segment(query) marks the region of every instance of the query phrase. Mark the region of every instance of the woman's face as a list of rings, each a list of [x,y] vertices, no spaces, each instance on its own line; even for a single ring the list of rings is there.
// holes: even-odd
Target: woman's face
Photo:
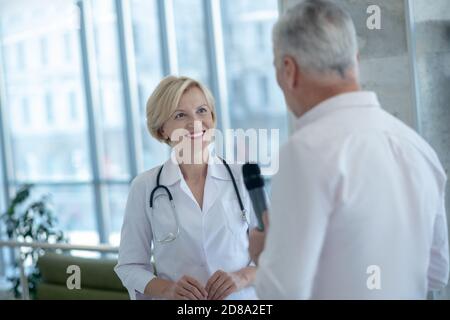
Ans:
[[[161,129],[161,133],[165,139],[169,138],[172,147],[183,141],[183,147],[192,147],[191,152],[196,153],[205,149],[209,144],[211,140],[207,131],[209,129],[214,129],[214,122],[211,110],[203,93],[198,87],[194,86],[186,91],[181,98],[177,109],[166,122]]]

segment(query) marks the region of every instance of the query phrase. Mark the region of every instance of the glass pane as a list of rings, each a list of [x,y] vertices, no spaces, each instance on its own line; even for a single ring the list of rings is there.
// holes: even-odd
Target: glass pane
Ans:
[[[168,156],[168,148],[164,145],[153,139],[148,133],[146,123],[146,104],[149,97],[163,76],[160,30],[158,22],[158,13],[156,0],[131,0],[130,5],[135,55],[139,99],[141,127],[143,146],[144,165],[146,169],[152,168],[164,162]]]
[[[58,220],[58,225],[73,244],[97,244],[99,241],[95,219],[95,211],[94,206],[93,191],[90,186],[36,186],[32,194],[33,198],[39,198],[45,194],[50,194],[54,209],[54,213]]]
[[[259,1],[247,0],[228,0],[222,2],[222,18],[227,76],[229,104],[231,127],[246,129],[254,128],[269,129],[279,129],[280,140],[286,140],[288,133],[288,120],[287,111],[282,93],[276,81],[273,63],[272,40],[271,41],[272,28],[278,16],[277,0],[263,0]]]
[[[6,250],[4,247],[0,247],[0,288],[2,279],[1,278],[5,275],[6,269],[6,263],[5,256]],[[0,192],[0,214],[4,213],[6,209],[6,202],[4,190],[1,178],[0,181],[0,185],[1,183]],[[2,151],[2,143],[0,138],[0,177],[3,177],[2,154],[1,149]],[[0,224],[0,239],[3,239],[5,234],[4,224]]]
[[[203,0],[173,0],[177,52],[179,71],[179,75],[188,76],[198,80],[208,86],[211,86],[208,64],[207,37],[204,11],[203,6]]]
[[[120,235],[125,209],[127,199],[128,195],[129,185],[110,185],[105,187],[108,197],[109,212],[111,225],[111,232],[109,236],[109,240],[110,244],[114,245],[118,245],[120,242]]]
[[[100,151],[101,173],[103,178],[121,178],[125,179],[129,178],[129,165],[126,136],[126,127],[124,111],[124,102],[121,75],[120,59],[118,38],[117,17],[113,0],[96,0],[91,2],[93,15],[95,47],[97,72],[99,86],[99,90],[98,94],[100,107],[100,130],[102,134],[102,147]]]
[[[37,180],[41,179],[58,181],[67,179],[84,180],[91,178],[87,138],[87,131],[84,98],[81,82],[82,78],[78,40],[79,28],[79,19],[77,7],[70,1],[30,1],[25,2],[13,1],[3,1],[0,5],[1,50],[3,54],[5,91],[4,107],[9,115],[7,119],[12,141],[13,156],[16,178],[20,180],[28,179]],[[66,50],[70,55],[64,54]]]

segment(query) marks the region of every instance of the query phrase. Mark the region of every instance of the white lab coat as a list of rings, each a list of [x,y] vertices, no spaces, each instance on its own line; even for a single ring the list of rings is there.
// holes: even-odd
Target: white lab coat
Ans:
[[[160,182],[170,190],[179,218],[180,233],[175,241],[168,243],[162,243],[155,241],[176,230],[173,214],[167,199],[156,204],[152,210],[149,204],[151,192],[156,185],[157,174],[160,166],[138,175],[132,183],[127,203],[122,229],[118,264],[114,269],[129,292],[131,299],[144,299],[143,293],[146,286],[155,276],[155,271],[159,278],[175,281],[185,275],[191,276],[204,285],[217,270],[228,272],[236,271],[249,265],[247,226],[254,227],[256,223],[251,202],[242,180],[241,166],[230,165],[238,186],[247,214],[248,222],[243,221],[239,204],[230,176],[223,164],[213,160],[211,155],[208,168],[204,192],[203,209],[200,208],[184,179],[178,166],[169,159],[164,165]],[[256,299],[256,295],[253,287],[248,287],[229,296],[228,299]],[[152,254],[154,258],[154,265],[150,263]],[[164,192],[160,189],[158,193]]]
[[[382,109],[375,94],[371,92],[356,92],[336,96],[313,108],[297,120],[296,131],[280,152],[280,170],[273,180],[270,222],[265,249],[260,257],[255,286],[259,299],[424,299],[428,290],[440,289],[446,285],[449,277],[449,260],[447,226],[444,202],[446,175],[434,151],[419,135]]]

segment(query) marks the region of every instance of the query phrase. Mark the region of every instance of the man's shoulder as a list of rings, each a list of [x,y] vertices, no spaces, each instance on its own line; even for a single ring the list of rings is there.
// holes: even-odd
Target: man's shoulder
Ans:
[[[350,134],[349,132],[340,128],[332,127],[328,128],[321,123],[314,123],[298,130],[291,135],[288,140],[280,149],[280,154],[292,152],[295,149],[297,153],[306,154],[304,153],[321,155],[321,157],[335,153],[339,153],[346,139]]]
[[[318,121],[312,123],[296,131],[282,148],[280,154],[294,150],[300,157],[304,154],[311,154],[319,161],[322,159],[330,160],[339,158],[344,152],[347,157],[347,151],[351,150],[353,154],[358,154],[356,149],[361,148],[367,148],[368,144],[375,143],[379,144],[381,140],[386,141],[395,142],[396,147],[412,150],[427,160],[440,174],[446,176],[441,163],[435,151],[425,139],[412,128],[386,111],[381,108],[375,108],[365,115],[356,113],[356,118],[350,121],[346,118],[349,114],[337,112]],[[367,119],[362,118],[367,115]]]

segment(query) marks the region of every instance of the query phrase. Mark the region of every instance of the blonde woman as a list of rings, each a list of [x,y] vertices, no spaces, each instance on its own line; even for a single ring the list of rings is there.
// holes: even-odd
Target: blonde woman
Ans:
[[[256,268],[252,265],[248,252],[248,228],[257,225],[249,197],[244,187],[240,166],[232,165],[212,154],[208,133],[216,126],[216,116],[214,100],[209,90],[200,83],[190,78],[170,76],[162,80],[149,99],[147,105],[147,123],[150,134],[156,139],[167,144],[173,149],[172,156],[162,165],[141,174],[133,180],[129,194],[122,230],[118,264],[115,270],[133,299],[185,299],[189,300],[220,299],[256,299],[252,285]],[[182,152],[176,152],[176,148],[181,148]]]

